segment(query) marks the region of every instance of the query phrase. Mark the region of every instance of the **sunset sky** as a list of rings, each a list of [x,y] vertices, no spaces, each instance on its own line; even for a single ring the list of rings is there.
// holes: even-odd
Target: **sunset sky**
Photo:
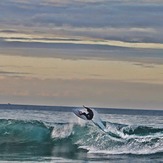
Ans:
[[[123,0],[0,0],[0,103],[46,105],[85,106],[115,108],[159,109],[163,110],[163,10],[163,0],[139,0],[135,1]]]

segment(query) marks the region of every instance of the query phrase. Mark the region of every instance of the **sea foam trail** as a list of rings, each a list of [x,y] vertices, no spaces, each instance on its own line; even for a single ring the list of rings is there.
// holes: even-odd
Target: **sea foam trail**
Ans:
[[[146,126],[132,126],[121,124],[114,124],[106,121],[106,126],[109,131],[113,133],[111,136],[107,133],[104,132],[92,123],[80,124],[72,122],[73,123],[58,123],[48,124],[44,122],[40,121],[31,121],[15,120],[11,119],[7,120],[2,118],[0,121],[0,151],[9,150],[15,146],[19,146],[19,148],[14,148],[14,151],[23,149],[28,151],[30,146],[36,150],[36,154],[40,149],[40,152],[50,153],[53,151],[60,149],[72,149],[72,153],[81,148],[85,150],[85,152],[93,153],[116,154],[134,154],[138,155],[147,154],[151,154],[163,153],[163,128],[158,128]],[[121,141],[116,140],[118,134],[119,138]],[[5,148],[9,146],[10,148]]]

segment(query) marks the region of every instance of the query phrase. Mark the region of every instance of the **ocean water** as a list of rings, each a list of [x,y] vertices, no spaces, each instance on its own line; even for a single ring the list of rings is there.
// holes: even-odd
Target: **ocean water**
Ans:
[[[90,121],[85,121],[75,116],[72,111],[73,107],[59,107],[38,106],[16,105],[0,105],[0,162],[52,162],[79,162],[83,163],[88,162],[92,163],[96,162],[123,163],[137,162],[142,163],[158,163],[163,162],[163,111],[128,110],[126,109],[105,109],[95,108],[109,132],[105,133]]]

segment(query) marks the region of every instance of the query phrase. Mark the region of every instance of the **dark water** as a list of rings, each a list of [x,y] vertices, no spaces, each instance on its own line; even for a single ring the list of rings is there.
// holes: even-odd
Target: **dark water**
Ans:
[[[102,120],[109,132],[106,133],[101,130],[91,122],[85,121],[78,118],[72,113],[73,107],[58,107],[36,106],[8,105],[0,105],[0,162],[13,162],[11,161],[19,162],[62,162],[112,162],[163,162],[163,111],[147,111],[133,110],[131,111],[126,109],[122,110],[108,109],[96,109],[99,113]]]

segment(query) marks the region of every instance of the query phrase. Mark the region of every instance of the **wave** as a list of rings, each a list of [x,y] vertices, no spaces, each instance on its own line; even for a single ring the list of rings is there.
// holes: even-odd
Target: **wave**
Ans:
[[[0,144],[18,143],[26,143],[33,142],[37,143],[44,142],[48,142],[50,139],[53,128],[49,126],[49,127],[44,124],[43,122],[35,121],[28,121],[16,120],[8,119],[10,120],[2,119],[0,121]]]
[[[68,158],[70,154],[72,159],[78,153],[88,153],[121,154],[134,154],[138,155],[147,154],[152,154],[163,153],[163,128],[158,128],[146,126],[130,126],[122,124],[117,124],[106,122],[106,127],[109,132],[107,133],[103,132],[96,126],[90,123],[86,123],[85,125],[81,125],[77,123],[60,123],[48,124],[44,122],[38,121],[28,121],[9,119],[0,119],[0,153],[18,153],[16,152],[28,153],[38,155],[38,154],[51,155],[53,154],[59,156],[66,153]]]

